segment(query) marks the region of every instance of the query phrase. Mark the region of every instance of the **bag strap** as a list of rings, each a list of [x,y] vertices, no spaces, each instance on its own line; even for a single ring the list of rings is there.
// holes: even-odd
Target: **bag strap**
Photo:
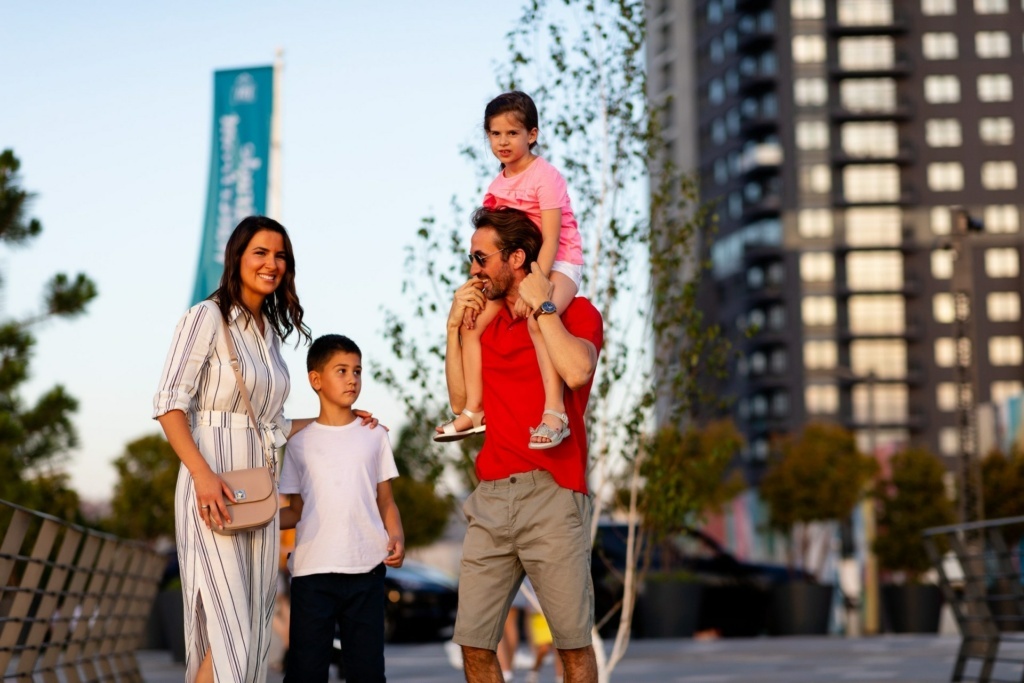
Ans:
[[[230,362],[238,387],[249,417],[260,441],[266,463],[272,473],[275,467],[270,461],[259,424],[240,371],[239,363],[235,347],[226,319],[221,315],[222,328],[229,354]]]

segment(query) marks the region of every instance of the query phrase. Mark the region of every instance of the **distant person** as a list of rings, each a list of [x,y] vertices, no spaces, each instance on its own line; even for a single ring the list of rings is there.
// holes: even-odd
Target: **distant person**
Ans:
[[[179,322],[165,363],[153,413],[182,463],[175,492],[176,541],[183,589],[186,681],[201,683],[261,683],[266,680],[278,563],[278,520],[262,528],[227,537],[213,532],[231,517],[226,503],[234,494],[218,474],[263,465],[266,457],[275,458],[275,444],[305,426],[309,420],[287,421],[282,410],[289,391],[289,375],[279,345],[292,331],[309,340],[295,286],[295,262],[291,243],[283,226],[270,218],[253,216],[243,219],[229,236],[224,255],[224,272],[214,295],[189,309]],[[238,354],[242,376],[260,424],[252,426],[231,367],[222,324],[225,319]]]
[[[487,301],[502,302],[494,322],[482,331],[482,379],[488,403],[487,437],[474,465],[479,483],[463,505],[468,524],[464,540],[459,585],[459,606],[453,640],[462,646],[467,682],[499,683],[503,677],[495,653],[510,604],[524,576],[530,576],[565,667],[566,679],[573,683],[596,682],[597,670],[591,635],[594,619],[594,591],[590,572],[592,511],[586,479],[588,455],[584,416],[603,338],[602,316],[586,298],[577,297],[557,316],[549,311],[554,286],[535,262],[543,239],[526,214],[514,209],[495,210],[481,208],[473,214],[472,254],[494,256],[474,260],[471,279],[456,289],[448,316],[445,367],[450,404],[457,413],[465,406],[467,392],[462,355],[462,325],[467,310],[482,311]],[[564,400],[571,436],[549,450],[535,450],[521,437],[524,421],[542,407],[546,398],[526,320],[514,315],[520,301],[531,312],[528,320],[539,328],[555,368],[566,387]]]
[[[280,483],[281,494],[290,496],[290,505],[281,510],[281,527],[296,529],[296,545],[291,560],[291,610],[289,648],[285,679],[286,683],[314,683],[328,681],[336,625],[340,631],[344,667],[347,683],[385,683],[384,649],[385,566],[400,567],[405,557],[404,531],[390,482],[399,475],[385,429],[363,429],[352,407],[361,392],[362,360],[360,348],[347,337],[332,334],[319,337],[310,348],[306,359],[310,385],[319,397],[320,412],[315,421],[289,442]]]
[[[553,288],[540,304],[543,314],[562,315],[580,289],[584,264],[581,238],[569,199],[566,182],[557,169],[533,152],[538,137],[539,115],[534,101],[525,93],[514,90],[495,97],[485,108],[484,130],[489,139],[492,152],[501,163],[500,171],[488,188],[483,204],[488,209],[511,208],[524,211],[542,239],[536,263]],[[481,310],[466,309],[461,332],[463,372],[466,390],[466,402],[455,419],[437,428],[436,441],[455,441],[486,430],[484,415],[484,389],[481,371],[481,336],[502,307],[502,300],[490,299]],[[534,416],[528,416],[521,428],[524,442],[529,427],[528,448],[549,449],[557,446],[570,434],[564,399],[565,385],[550,354],[545,336],[531,319],[528,327],[535,349],[535,360],[543,380],[544,400]],[[473,251],[468,258],[480,269],[501,252]],[[525,304],[519,301],[513,310],[518,318],[526,318],[529,312]],[[476,279],[475,286],[482,288],[485,281]]]

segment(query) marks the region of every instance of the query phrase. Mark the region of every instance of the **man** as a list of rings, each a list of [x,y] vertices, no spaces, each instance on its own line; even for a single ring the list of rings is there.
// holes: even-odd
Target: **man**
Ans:
[[[480,483],[463,506],[469,524],[464,541],[459,590],[459,608],[453,640],[463,647],[464,667],[468,683],[502,683],[502,674],[495,654],[508,608],[525,574],[530,577],[564,663],[566,683],[597,682],[597,668],[591,638],[594,616],[590,532],[591,506],[586,484],[587,438],[583,419],[603,338],[602,317],[588,300],[578,297],[563,311],[550,310],[551,283],[535,263],[542,236],[526,215],[518,211],[480,209],[473,215],[474,234],[471,241],[472,278],[455,292],[447,324],[446,376],[451,406],[457,415],[465,406],[465,387],[459,332],[466,310],[481,311],[486,300],[500,300],[506,305],[483,334],[483,375],[487,438],[475,464]],[[543,408],[544,390],[529,327],[540,330],[550,356],[566,386],[565,401],[569,435],[557,446],[544,450],[529,449],[529,424]],[[526,318],[516,317],[516,303],[521,301],[520,310],[530,310]]]

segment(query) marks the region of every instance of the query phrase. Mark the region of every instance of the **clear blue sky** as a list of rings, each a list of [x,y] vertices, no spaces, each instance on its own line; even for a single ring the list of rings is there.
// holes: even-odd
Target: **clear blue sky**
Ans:
[[[116,479],[111,463],[129,441],[159,430],[150,418],[152,398],[174,325],[189,303],[201,229],[210,140],[212,74],[215,69],[270,63],[277,47],[286,50],[283,101],[283,219],[296,247],[299,292],[313,333],[339,332],[353,337],[370,358],[383,353],[381,305],[399,308],[404,245],[410,243],[422,215],[445,212],[452,194],[474,201],[474,169],[457,153],[462,144],[485,145],[480,126],[484,104],[497,92],[493,68],[505,55],[505,35],[519,14],[519,3],[481,3],[477,0],[402,1],[389,3],[237,0],[206,2],[144,3],[122,0],[88,4],[64,0],[45,3],[6,3],[0,27],[6,65],[0,74],[0,148],[11,147],[22,160],[23,187],[39,194],[29,214],[42,220],[45,233],[27,249],[0,248],[0,268],[6,284],[0,294],[2,317],[22,317],[38,309],[43,284],[55,271],[85,272],[97,282],[100,296],[80,320],[48,322],[41,328],[24,397],[31,400],[59,381],[81,402],[75,421],[82,440],[69,465],[74,485],[86,499],[106,499]],[[292,417],[315,414],[316,400],[305,379],[303,350],[288,349],[294,390],[286,408]],[[396,401],[367,377],[360,404],[396,428],[405,420]]]

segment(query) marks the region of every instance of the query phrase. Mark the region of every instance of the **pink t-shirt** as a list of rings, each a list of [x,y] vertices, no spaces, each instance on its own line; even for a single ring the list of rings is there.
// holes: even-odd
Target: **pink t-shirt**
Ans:
[[[503,170],[491,183],[484,198],[483,205],[487,208],[509,207],[523,211],[540,229],[541,221],[541,210],[561,209],[561,228],[558,248],[555,260],[580,265],[584,264],[581,238],[568,195],[566,182],[558,170],[538,156],[524,171],[511,177],[505,177]]]

